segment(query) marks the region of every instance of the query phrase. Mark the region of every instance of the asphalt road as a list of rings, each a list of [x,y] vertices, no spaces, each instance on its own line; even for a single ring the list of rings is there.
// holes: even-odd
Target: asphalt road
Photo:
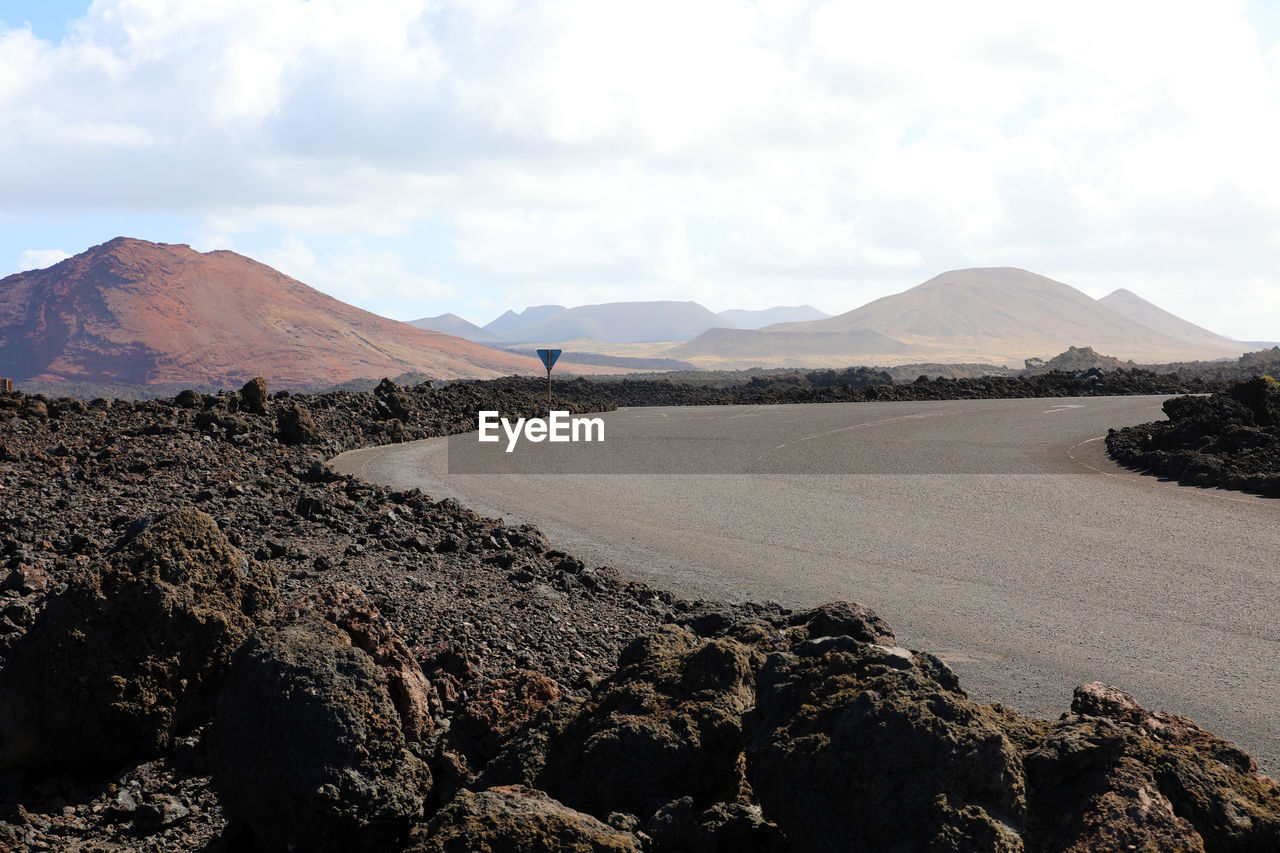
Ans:
[[[436,497],[450,496],[487,515],[537,524],[559,548],[685,597],[773,600],[797,607],[845,598],[868,604],[890,622],[903,645],[933,651],[954,666],[972,697],[1051,718],[1067,709],[1075,685],[1097,679],[1132,692],[1147,707],[1183,714],[1250,751],[1269,775],[1280,775],[1280,525],[1280,503],[1230,492],[1189,488],[1125,471],[1106,459],[1101,440],[1107,429],[1161,419],[1160,397],[1121,397],[620,410],[604,416],[606,441],[595,445],[520,445],[519,452],[544,451],[544,459],[512,470],[600,470],[614,473],[456,473],[486,469],[473,435],[346,453],[333,461],[335,469],[398,488],[417,486]],[[501,445],[484,445],[490,461]]]

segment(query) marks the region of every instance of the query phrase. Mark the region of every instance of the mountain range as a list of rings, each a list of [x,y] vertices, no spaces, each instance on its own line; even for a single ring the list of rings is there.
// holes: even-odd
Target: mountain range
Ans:
[[[791,367],[830,367],[863,364],[893,365],[910,362],[980,362],[1020,367],[1027,357],[1048,357],[1076,344],[1141,363],[1233,358],[1253,347],[1197,326],[1122,288],[1099,300],[1063,283],[1023,269],[1005,267],[952,270],[916,286],[836,316],[828,316],[810,306],[778,307],[757,311],[730,310],[715,314],[694,302],[625,302],[567,308],[557,305],[535,306],[520,312],[509,311],[482,328],[450,314],[413,322],[417,325],[500,346],[549,345],[615,357],[681,360],[704,368]]]
[[[487,347],[458,337],[420,329],[350,306],[256,261],[226,250],[200,253],[183,244],[162,244],[120,237],[44,269],[15,274],[0,280],[0,374],[17,380],[146,384],[169,382],[236,383],[260,374],[277,387],[311,387],[360,378],[419,372],[441,377],[488,377],[542,372],[536,359]]]
[[[409,321],[414,326],[460,336],[478,343],[529,344],[541,342],[565,342],[582,339],[611,343],[669,342],[687,340],[711,328],[732,328],[753,329],[777,323],[814,320],[829,316],[811,306],[780,306],[757,310],[732,309],[715,314],[696,302],[648,301],[583,305],[572,308],[556,305],[532,306],[520,312],[509,310],[483,327],[451,313]]]
[[[827,347],[808,346],[809,335],[873,331],[907,348],[916,359],[935,361],[976,361],[1019,366],[1028,355],[1052,355],[1072,345],[1086,345],[1106,354],[1145,363],[1236,357],[1248,347],[1190,324],[1130,294],[1097,300],[1070,286],[1019,268],[976,268],[948,271],[908,290],[882,298],[835,317],[801,323],[783,323],[743,334],[737,345],[752,347],[758,358],[777,362],[826,364]],[[696,362],[719,358],[721,341],[705,334],[673,350],[677,357]],[[874,351],[841,353],[840,363],[861,362],[883,354],[883,341]]]
[[[1076,345],[1140,364],[1233,358],[1252,348],[1186,321],[1123,289],[1097,300],[1067,285],[1019,268],[958,269],[834,317],[807,306],[715,313],[694,302],[642,301],[575,306],[545,305],[506,312],[482,328],[452,313],[402,324],[343,303],[263,264],[230,251],[196,252],[192,248],[120,237],[49,267],[0,278],[0,374],[20,381],[150,384],[176,382],[231,384],[262,374],[277,387],[317,387],[355,379],[418,373],[449,379],[542,373],[541,364],[529,354],[533,346],[559,346],[567,351],[557,367],[562,373],[615,372],[671,366],[710,368],[889,366],[921,362],[977,362],[1020,367],[1028,357],[1048,357]]]

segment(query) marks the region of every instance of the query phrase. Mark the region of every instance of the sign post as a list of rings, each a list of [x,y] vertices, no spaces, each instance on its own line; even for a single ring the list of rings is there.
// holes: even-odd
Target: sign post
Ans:
[[[547,371],[547,380],[548,402],[549,411],[552,404],[551,385],[551,372],[554,365],[562,353],[561,349],[537,349],[537,354],[545,366]]]

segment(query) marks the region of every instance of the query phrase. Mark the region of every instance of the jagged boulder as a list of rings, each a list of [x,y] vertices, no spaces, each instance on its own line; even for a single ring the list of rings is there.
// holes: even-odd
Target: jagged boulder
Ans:
[[[1190,822],[1179,816],[1152,774],[1151,768],[1126,753],[1126,738],[1121,728],[1103,719],[1061,727],[1027,756],[1026,766],[1032,792],[1026,833],[1030,848],[1069,851],[1073,853],[1107,853],[1131,850],[1181,851],[1199,853],[1205,850],[1203,840]]]
[[[0,676],[0,765],[52,772],[63,769],[115,764],[160,753],[169,746],[176,733],[207,720],[234,649],[273,611],[277,584],[272,570],[248,559],[231,544],[211,517],[197,509],[185,508],[134,523],[119,551],[78,573],[64,594],[52,601],[27,635],[15,645]]]
[[[193,409],[201,407],[204,401],[203,395],[193,389],[185,389],[174,397],[174,403],[181,408],[189,409]]]
[[[433,718],[441,709],[441,701],[405,642],[390,624],[360,590],[344,585],[320,589],[306,601],[305,607],[343,630],[354,645],[367,653],[382,670],[387,679],[387,691],[400,718],[402,732],[407,742],[421,742],[432,732]]]
[[[1254,423],[1260,426],[1270,426],[1276,424],[1280,416],[1280,397],[1277,393],[1277,384],[1274,379],[1270,379],[1259,376],[1232,386],[1227,393],[1234,400],[1247,408],[1251,415]]]
[[[43,421],[48,419],[49,415],[49,410],[46,402],[44,398],[37,396],[26,396],[22,402],[19,411],[19,416],[30,421]]]
[[[827,637],[849,636],[862,642],[891,647],[897,646],[895,636],[890,626],[871,609],[853,602],[838,601],[829,603],[808,611],[802,611],[789,621],[801,631],[792,635],[794,639],[817,639]]]
[[[663,853],[782,853],[791,849],[778,827],[763,818],[758,806],[745,803],[717,803],[699,812],[690,797],[682,797],[665,805],[644,824],[644,831],[651,839],[651,850]]]
[[[1026,838],[1033,849],[1104,852],[1151,849],[1178,851],[1280,851],[1280,784],[1259,774],[1252,758],[1235,746],[1207,732],[1188,719],[1160,711],[1147,711],[1131,695],[1108,685],[1093,682],[1076,689],[1071,714],[1065,715],[1026,756],[1029,802]]]
[[[670,626],[632,643],[621,653],[617,672],[597,688],[590,701],[578,706],[555,707],[540,715],[488,766],[479,785],[523,784],[543,790],[569,805],[603,818],[615,810],[647,817],[670,800],[689,795],[699,808],[736,798],[743,784],[741,714],[754,703],[753,685],[760,654],[732,639],[704,640],[680,627]]]
[[[319,435],[319,430],[309,409],[300,403],[296,403],[279,409],[276,416],[277,430],[277,435],[281,442],[291,445],[307,444],[315,442]]]
[[[479,684],[475,696],[462,703],[453,719],[449,734],[470,740],[481,757],[490,759],[513,733],[543,707],[561,698],[561,690],[554,680],[540,673],[527,670],[515,670]]]
[[[293,623],[256,632],[237,654],[218,703],[210,738],[210,762],[214,782],[228,815],[248,825],[260,849],[321,851],[383,851],[403,846],[413,823],[421,818],[431,779],[426,765],[407,749],[400,717],[388,693],[386,676],[369,654],[354,645],[346,631],[310,613]]]
[[[472,682],[463,693],[456,677],[442,670],[432,670],[432,686],[439,685],[440,692],[451,697],[450,705],[454,708],[450,728],[437,740],[433,764],[437,801],[442,802],[452,797],[460,787],[471,784],[487,763],[537,711],[563,698],[559,685],[545,674],[527,670],[514,670],[497,677]]]
[[[268,386],[266,380],[262,377],[256,377],[245,383],[240,392],[241,408],[245,411],[254,414],[266,414],[269,402]]]
[[[772,654],[759,675],[756,710],[750,719],[749,778],[767,819],[774,820],[796,848],[808,851],[881,850],[1023,850],[1017,831],[1027,807],[1020,752],[1006,731],[1009,721],[991,708],[974,703],[934,673],[941,664],[896,647],[869,643],[843,635],[803,641],[792,652]]]
[[[541,792],[521,786],[495,787],[475,793],[464,790],[438,813],[426,827],[415,831],[415,839],[406,853],[640,853],[642,847],[633,835],[605,824],[591,816],[571,809]]]

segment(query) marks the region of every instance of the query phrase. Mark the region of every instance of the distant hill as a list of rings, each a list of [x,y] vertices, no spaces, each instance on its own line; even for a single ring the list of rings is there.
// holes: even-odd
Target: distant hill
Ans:
[[[1169,337],[1200,345],[1230,348],[1240,343],[1183,319],[1122,288],[1098,300],[1099,303],[1136,322]]]
[[[688,360],[704,368],[738,369],[755,366],[784,367],[809,367],[835,365],[880,364],[890,361],[899,361],[915,352],[912,347],[874,331],[861,330],[812,332],[804,331],[771,331],[740,329],[710,329],[692,340],[666,350],[667,356]]]
[[[805,334],[845,331],[874,331],[906,344],[920,357],[930,360],[989,361],[1020,366],[1027,356],[1048,356],[1072,346],[1089,346],[1123,359],[1151,362],[1240,356],[1246,347],[1235,343],[1191,342],[1175,338],[1139,323],[1063,283],[1017,268],[977,268],[949,271],[908,290],[876,300],[850,312],[823,320],[774,325],[757,333],[765,335],[782,331]]]
[[[493,342],[497,340],[495,335],[455,314],[451,313],[409,321],[408,324],[418,328],[437,331],[463,338],[467,340],[484,343]]]
[[[530,325],[566,310],[566,306],[554,305],[530,306],[520,312],[508,310],[482,327],[485,331],[496,336],[516,328]]]
[[[755,329],[778,323],[800,322],[823,319],[831,316],[807,304],[798,306],[776,306],[771,308],[755,310],[733,309],[719,312],[718,316],[733,326],[744,329]]]
[[[727,322],[696,302],[648,301],[644,302],[620,302],[579,306],[555,312],[531,324],[511,327],[496,331],[493,324],[485,327],[487,331],[497,334],[500,340],[511,343],[543,343],[562,342],[587,338],[605,342],[622,343],[687,340],[711,328],[728,326]]]
[[[320,386],[362,377],[396,375],[414,370],[441,378],[538,374],[541,366],[532,359],[381,317],[338,301],[263,264],[229,251],[198,252],[185,245],[162,244],[120,237],[49,267],[0,278],[0,375],[20,380],[145,384],[183,382],[230,385],[261,374],[275,387]]]
[[[1122,369],[1132,369],[1138,366],[1133,361],[1123,362],[1113,357],[1098,353],[1091,347],[1080,348],[1072,346],[1066,351],[1046,360],[1038,358],[1027,358],[1025,372],[1032,374],[1059,371],[1077,373],[1096,368],[1107,372]]]

